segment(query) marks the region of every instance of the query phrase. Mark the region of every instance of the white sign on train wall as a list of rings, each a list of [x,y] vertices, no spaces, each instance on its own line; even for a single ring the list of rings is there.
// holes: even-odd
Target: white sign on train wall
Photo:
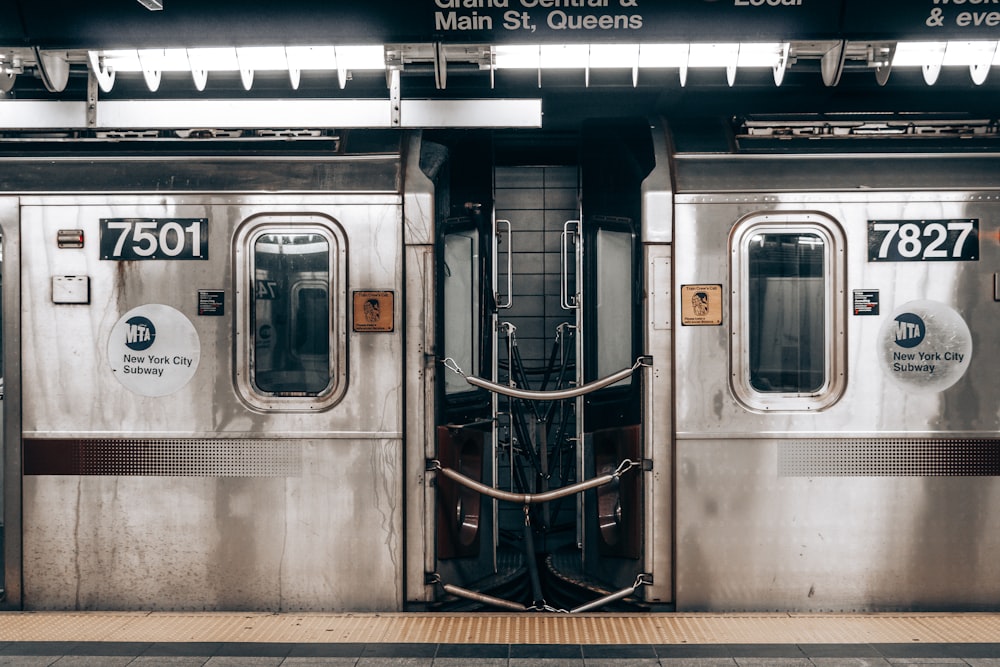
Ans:
[[[883,371],[897,385],[910,393],[934,393],[943,391],[957,382],[964,374],[970,365],[973,349],[970,331],[962,316],[946,304],[928,300],[915,300],[899,306],[884,322],[879,333],[879,344]]]
[[[124,314],[111,330],[107,348],[109,364],[118,381],[131,391],[142,396],[157,397],[173,393],[189,382],[197,369],[200,359],[200,341],[194,326],[184,314],[170,306],[159,304],[147,304],[133,309]]]

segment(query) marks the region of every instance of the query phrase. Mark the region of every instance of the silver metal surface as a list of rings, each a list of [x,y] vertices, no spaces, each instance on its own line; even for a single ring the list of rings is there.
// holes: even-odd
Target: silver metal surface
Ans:
[[[6,129],[115,129],[134,128],[183,129],[207,127],[216,128],[322,128],[535,127],[541,127],[541,99],[484,100],[395,100],[386,99],[308,100],[285,99],[281,100],[131,100],[121,101],[109,100],[97,101],[92,110],[85,102],[56,102],[33,100],[5,100],[3,119],[0,126]],[[394,120],[394,108],[398,108],[399,119]],[[93,121],[88,124],[88,113],[93,113]]]
[[[994,555],[1000,547],[1000,517],[992,509],[1000,499],[1000,478],[900,476],[792,477],[778,475],[777,460],[781,440],[772,438],[709,440],[678,439],[677,540],[677,606],[685,611],[710,610],[872,611],[994,608],[1000,592],[1000,565]]]
[[[674,447],[674,341],[672,245],[656,243],[644,246],[644,260],[647,290],[645,305],[645,320],[646,352],[653,357],[653,365],[643,375],[644,456],[652,462],[652,470],[644,471],[645,533],[644,555],[647,571],[653,574],[653,581],[642,590],[647,600],[668,604],[674,600],[673,572],[674,562],[674,478],[675,474]]]
[[[431,477],[426,474],[424,462],[435,455],[434,405],[437,370],[433,355],[436,334],[434,312],[434,251],[436,202],[434,178],[439,178],[447,156],[443,147],[422,142],[418,134],[409,137],[404,155],[403,220],[404,276],[407,298],[403,299],[404,361],[404,451],[405,555],[405,601],[428,601],[433,599],[434,589],[425,582],[424,572],[433,571],[434,517],[434,490]],[[420,168],[425,156],[434,167],[426,172]]]
[[[683,610],[909,610],[996,607],[998,594],[996,503],[1000,500],[1000,483],[962,443],[969,439],[994,440],[1000,431],[1000,399],[993,361],[1000,356],[1000,315],[989,293],[1000,250],[994,242],[1000,208],[995,170],[975,171],[991,163],[989,158],[923,157],[912,160],[814,157],[796,160],[767,157],[720,159],[678,163],[678,183],[685,189],[676,202],[675,285],[720,283],[724,294],[741,288],[733,284],[723,252],[735,222],[750,215],[824,215],[838,222],[846,236],[844,327],[847,361],[844,395],[821,410],[782,410],[779,401],[756,411],[739,405],[731,388],[732,357],[741,347],[728,348],[734,321],[727,303],[722,326],[681,326],[676,329],[676,475],[677,607]],[[916,300],[930,300],[958,313],[971,330],[973,361],[960,379],[940,391],[911,391],[892,382],[882,367],[880,329],[898,307]],[[970,219],[980,220],[979,261],[868,261],[868,220]],[[876,450],[880,460],[870,467],[854,444],[887,440],[928,444],[922,451],[957,458],[936,464],[946,470],[972,470],[959,476],[929,475],[927,466],[914,467],[907,450],[889,446]],[[851,290],[877,291],[878,315],[862,316],[849,311]],[[956,182],[956,174],[967,174],[978,190],[944,189]],[[851,461],[815,460],[811,452],[844,452]],[[787,461],[791,454],[808,458],[790,475]],[[859,190],[870,182],[886,189]]]
[[[0,350],[3,360],[2,398],[0,408],[3,420],[0,430],[3,445],[2,468],[3,529],[4,589],[3,608],[18,608],[23,590],[22,579],[23,542],[22,537],[23,518],[21,510],[22,484],[21,426],[22,388],[21,324],[19,318],[6,315],[20,312],[21,296],[21,252],[17,197],[0,197],[0,248],[3,254],[0,275],[2,282],[2,306],[5,315],[2,320],[2,344]]]
[[[346,285],[395,293],[396,318],[403,316],[403,222],[400,195],[344,194],[294,196],[221,194],[34,196],[22,198],[18,222],[31,250],[23,257],[22,320],[24,365],[23,434],[33,442],[77,438],[169,438],[185,447],[210,448],[236,439],[269,437],[269,447],[288,450],[296,464],[255,472],[237,465],[232,474],[211,467],[182,474],[26,475],[23,482],[24,606],[33,609],[170,609],[399,610],[403,599],[403,328],[378,333],[347,331],[348,374],[344,396],[333,408],[311,412],[250,408],[237,397],[233,320],[246,287],[234,284],[232,235],[243,221],[259,215],[323,215],[342,227],[347,248]],[[200,361],[189,383],[166,395],[153,397],[135,393],[117,380],[109,367],[109,332],[123,313],[143,304],[169,304],[194,326],[201,348]],[[108,261],[99,259],[100,218],[208,218],[210,261]],[[53,303],[49,293],[52,275],[90,275],[92,295],[90,305]],[[225,316],[198,316],[198,294],[206,288],[225,294]],[[89,242],[81,249],[57,249],[57,230],[81,228]],[[336,317],[350,317],[343,302]],[[267,456],[252,465],[269,465]]]

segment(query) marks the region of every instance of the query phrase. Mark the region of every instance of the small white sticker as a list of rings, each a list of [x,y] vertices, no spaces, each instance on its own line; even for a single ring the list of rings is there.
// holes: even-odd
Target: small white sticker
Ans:
[[[973,350],[972,340],[969,328],[959,313],[945,304],[928,300],[915,300],[900,306],[887,319],[880,328],[879,341],[883,371],[897,385],[910,393],[936,393],[951,387],[963,376],[970,364]]]
[[[200,341],[193,325],[185,315],[170,306],[159,304],[147,304],[130,310],[120,318],[111,331],[108,343],[108,360],[112,371],[119,382],[136,394],[153,397],[163,396],[175,392],[189,382],[197,369],[200,359]]]

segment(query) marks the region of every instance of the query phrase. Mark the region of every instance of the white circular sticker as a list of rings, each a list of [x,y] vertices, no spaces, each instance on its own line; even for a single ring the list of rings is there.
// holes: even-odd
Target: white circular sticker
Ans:
[[[970,330],[960,314],[945,304],[928,300],[915,300],[898,307],[883,324],[878,335],[883,370],[893,382],[912,393],[930,393],[941,392],[954,384],[963,376],[970,364],[973,348]]]
[[[154,397],[167,395],[180,389],[193,377],[200,360],[200,341],[194,326],[185,315],[170,306],[159,304],[147,304],[130,310],[120,318],[111,331],[108,343],[108,360],[115,377],[128,389],[139,395]]]

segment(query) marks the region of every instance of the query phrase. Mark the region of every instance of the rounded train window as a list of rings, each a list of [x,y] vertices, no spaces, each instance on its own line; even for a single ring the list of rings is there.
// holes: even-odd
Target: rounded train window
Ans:
[[[237,388],[244,401],[258,409],[287,411],[314,410],[332,405],[344,392],[346,381],[345,338],[345,252],[343,232],[333,220],[315,215],[257,216],[245,222],[236,237],[237,301]]]
[[[770,213],[747,216],[734,225],[730,240],[732,290],[731,377],[734,394],[747,407],[757,410],[819,410],[836,402],[843,392],[845,383],[844,286],[844,235],[836,221],[820,213]]]

